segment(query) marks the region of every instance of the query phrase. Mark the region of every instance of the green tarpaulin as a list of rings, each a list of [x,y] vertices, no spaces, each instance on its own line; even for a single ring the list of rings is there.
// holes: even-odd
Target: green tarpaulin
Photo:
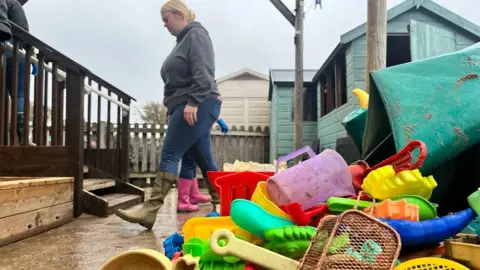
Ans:
[[[453,158],[470,147],[480,142],[480,43],[466,49],[453,53],[442,55],[384,69],[371,74],[371,86],[367,122],[363,145],[364,154],[368,156],[377,146],[381,145],[371,156],[372,164],[385,158],[402,149],[410,141],[415,139],[423,141],[427,146],[428,155],[422,168],[422,172],[431,173],[438,166]],[[381,144],[390,134],[390,138]]]

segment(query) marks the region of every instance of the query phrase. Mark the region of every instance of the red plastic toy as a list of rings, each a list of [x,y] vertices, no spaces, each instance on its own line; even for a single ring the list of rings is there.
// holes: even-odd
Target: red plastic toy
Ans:
[[[366,162],[362,160],[353,165],[350,165],[349,168],[352,175],[352,180],[354,188],[358,192],[362,190],[361,186],[363,183],[364,178],[368,175],[368,173],[378,168],[388,165],[392,165],[396,173],[398,173],[404,170],[411,170],[419,168],[422,165],[427,154],[427,150],[426,145],[421,141],[417,140],[413,140],[405,146],[406,147],[396,154],[372,167],[370,167]],[[412,164],[413,157],[412,152],[418,147],[420,152],[416,161]]]
[[[261,181],[266,181],[270,176],[265,174],[248,171],[244,171],[223,176],[219,177],[215,180],[215,185],[219,186],[220,192],[219,192],[221,203],[220,208],[220,212],[221,216],[229,216],[232,201],[236,199],[243,199],[250,200],[257,185]]]
[[[244,270],[258,270],[259,268],[258,266],[250,263],[249,263],[245,265]]]
[[[218,185],[216,183],[216,179],[220,177],[226,176],[238,173],[239,172],[234,172],[216,171],[208,171],[207,174],[207,176],[217,193],[220,194],[220,189]],[[272,172],[257,172],[255,173],[263,174],[269,176],[269,177],[274,175],[276,173]]]
[[[315,217],[320,216],[319,218],[323,217],[324,215],[328,214],[328,206],[325,204],[318,205],[303,211],[300,204],[298,202],[294,202],[289,204],[281,206],[280,207],[284,212],[291,216],[296,225],[301,226],[305,226],[310,224]]]
[[[181,251],[174,253],[173,257],[172,255],[172,260],[171,260],[172,262],[178,259],[183,256],[183,252]]]

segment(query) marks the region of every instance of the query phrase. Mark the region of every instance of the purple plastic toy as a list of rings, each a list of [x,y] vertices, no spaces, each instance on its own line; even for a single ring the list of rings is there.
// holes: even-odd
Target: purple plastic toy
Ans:
[[[267,189],[270,199],[278,206],[286,205],[293,202],[297,202],[301,204],[302,210],[306,210],[323,202],[333,196],[341,197],[356,195],[352,183],[352,177],[347,164],[341,155],[334,150],[328,149],[317,155],[316,155],[309,145],[298,150],[278,159],[277,164],[277,174],[271,177],[267,181]],[[278,167],[280,163],[287,161],[303,154],[308,153],[310,158],[282,172],[278,173]]]

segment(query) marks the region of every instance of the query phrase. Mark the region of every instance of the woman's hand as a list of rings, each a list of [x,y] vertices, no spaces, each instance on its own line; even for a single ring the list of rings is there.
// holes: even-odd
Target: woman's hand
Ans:
[[[184,111],[184,118],[187,123],[191,126],[193,126],[197,121],[197,111],[198,109],[199,108],[188,105],[186,105]]]

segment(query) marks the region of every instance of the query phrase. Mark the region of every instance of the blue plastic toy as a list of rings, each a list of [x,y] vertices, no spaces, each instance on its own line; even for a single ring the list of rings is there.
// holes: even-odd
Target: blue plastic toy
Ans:
[[[208,213],[205,217],[216,217],[220,216],[220,214],[216,212],[212,212]]]
[[[182,235],[178,233],[174,233],[166,238],[163,243],[164,248],[165,252],[165,255],[171,260],[174,254],[180,251],[182,251],[182,246],[184,242],[184,238]]]
[[[402,246],[408,246],[428,244],[435,244],[454,236],[462,231],[472,221],[475,216],[475,212],[470,208],[449,215],[438,218],[418,222],[406,220],[396,220],[380,219],[389,225],[398,233],[401,239]]]

